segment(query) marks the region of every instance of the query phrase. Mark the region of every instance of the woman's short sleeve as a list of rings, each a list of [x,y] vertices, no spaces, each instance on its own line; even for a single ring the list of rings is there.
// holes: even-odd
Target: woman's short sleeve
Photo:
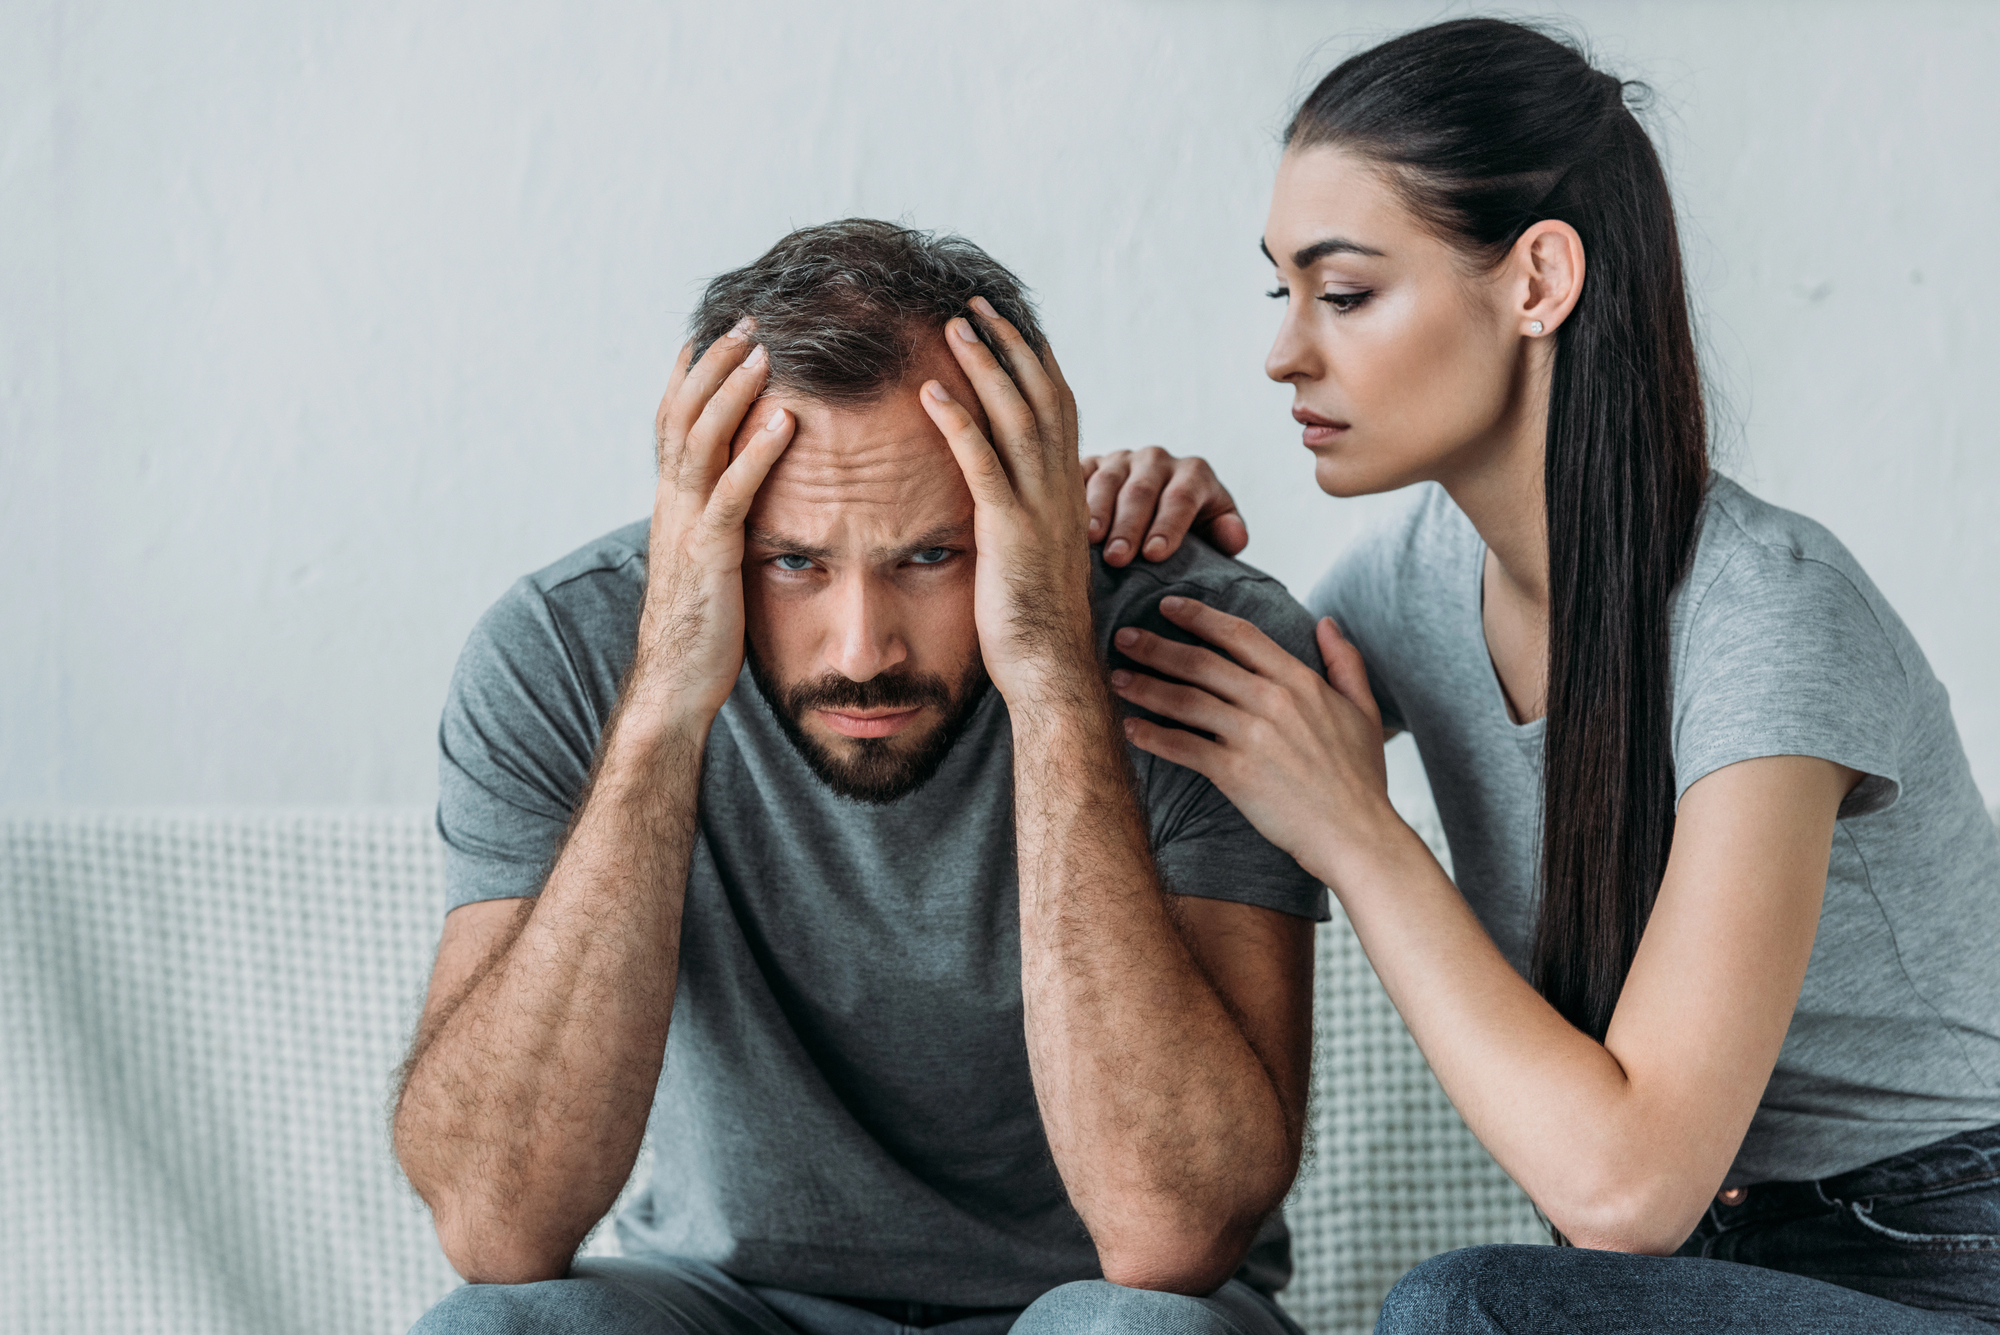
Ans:
[[[1673,717],[1677,797],[1704,776],[1740,760],[1779,755],[1815,756],[1858,770],[1866,776],[1841,806],[1842,818],[1883,809],[1896,802],[1901,782],[1900,748],[1911,700],[1910,681],[1893,639],[1870,600],[1844,570],[1781,545],[1751,541],[1739,547],[1705,588],[1683,591],[1697,600],[1682,616],[1683,640],[1677,647]]]

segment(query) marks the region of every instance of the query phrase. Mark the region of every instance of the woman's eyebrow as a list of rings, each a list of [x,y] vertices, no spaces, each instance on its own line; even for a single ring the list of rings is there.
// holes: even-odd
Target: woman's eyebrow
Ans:
[[[1326,238],[1296,251],[1292,257],[1293,267],[1303,270],[1330,254],[1347,253],[1373,257],[1382,257],[1384,253],[1378,250],[1344,238]],[[1260,239],[1259,248],[1265,258],[1275,266],[1277,262],[1264,242]]]

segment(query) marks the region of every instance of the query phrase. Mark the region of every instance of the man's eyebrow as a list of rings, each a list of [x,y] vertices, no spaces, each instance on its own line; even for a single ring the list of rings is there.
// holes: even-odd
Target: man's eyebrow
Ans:
[[[1340,253],[1355,254],[1372,257],[1382,257],[1384,252],[1344,238],[1327,238],[1300,249],[1292,257],[1293,266],[1299,269],[1305,269],[1328,255]],[[1265,243],[1260,239],[1259,248],[1265,258],[1273,264],[1277,263]]]
[[[869,555],[878,562],[899,558],[964,539],[971,529],[971,521],[967,521],[937,525],[908,542],[892,547],[877,548]],[[819,561],[832,560],[837,554],[833,548],[808,543],[764,530],[748,529],[748,538],[759,546]]]
[[[747,530],[747,535],[751,542],[760,546],[777,550],[788,555],[800,555],[816,560],[828,560],[835,554],[834,549],[805,542],[764,530],[752,528]]]

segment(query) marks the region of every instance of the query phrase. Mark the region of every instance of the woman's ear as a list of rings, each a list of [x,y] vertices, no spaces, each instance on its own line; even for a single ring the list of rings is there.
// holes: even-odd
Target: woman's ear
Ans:
[[[1544,220],[1531,225],[1514,244],[1509,259],[1514,310],[1510,312],[1518,321],[1520,333],[1529,337],[1549,337],[1571,313],[1581,295],[1586,264],[1581,237],[1570,224],[1554,220]]]

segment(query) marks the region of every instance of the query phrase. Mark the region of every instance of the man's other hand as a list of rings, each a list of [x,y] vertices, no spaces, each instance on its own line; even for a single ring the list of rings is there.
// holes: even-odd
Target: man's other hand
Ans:
[[[684,345],[656,416],[658,481],[649,538],[648,577],[633,671],[626,688],[623,710],[647,710],[656,724],[686,723],[704,732],[733,687],[742,665],[745,624],[741,575],[745,518],[763,478],[792,439],[795,421],[788,410],[767,404],[757,410],[767,414],[732,462],[730,445],[765,386],[769,365],[747,319],[717,341],[691,366],[693,344]]]
[[[990,677],[1017,716],[1038,706],[1077,700],[1080,688],[1096,698],[1100,678],[1093,644],[1087,512],[1078,457],[1076,404],[1052,355],[1043,360],[983,297],[971,304],[1006,362],[1004,368],[963,317],[948,322],[944,339],[977,394],[995,438],[990,442],[971,413],[934,379],[919,390],[922,404],[953,450],[973,497],[976,554],[975,613],[981,650]]]

